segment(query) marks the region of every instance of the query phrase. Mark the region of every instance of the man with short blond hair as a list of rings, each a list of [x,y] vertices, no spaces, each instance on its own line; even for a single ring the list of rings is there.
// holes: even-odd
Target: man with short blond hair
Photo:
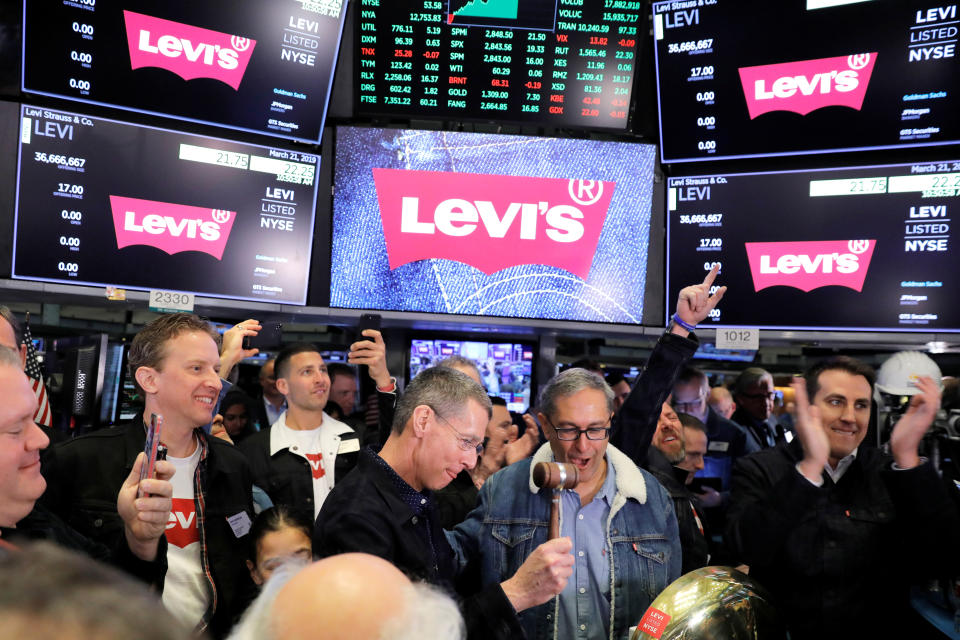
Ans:
[[[173,479],[173,508],[166,532],[168,569],[163,591],[164,604],[186,624],[219,636],[229,628],[252,587],[245,564],[247,537],[253,514],[251,473],[245,457],[232,445],[209,435],[201,427],[210,423],[221,389],[221,357],[218,347],[218,335],[209,323],[191,314],[177,313],[158,317],[137,334],[131,344],[128,360],[131,374],[144,396],[144,411],[128,424],[94,432],[56,446],[43,470],[50,487],[46,498],[53,510],[83,534],[109,545],[118,536],[120,518],[112,504],[138,453],[144,450],[146,427],[152,413],[162,416],[161,442],[167,447],[167,460],[177,469]]]

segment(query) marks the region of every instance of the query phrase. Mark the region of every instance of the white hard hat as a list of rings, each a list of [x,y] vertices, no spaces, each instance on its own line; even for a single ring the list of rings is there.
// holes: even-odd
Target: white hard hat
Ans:
[[[919,377],[926,376],[931,377],[942,389],[942,374],[937,364],[928,356],[922,352],[912,351],[902,351],[894,354],[883,363],[878,372],[875,386],[879,391],[893,395],[902,396],[917,394],[916,381]]]

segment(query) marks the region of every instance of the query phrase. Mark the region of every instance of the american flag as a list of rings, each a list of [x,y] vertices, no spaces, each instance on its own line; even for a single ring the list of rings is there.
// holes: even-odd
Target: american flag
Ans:
[[[50,405],[41,370],[38,355],[32,339],[29,322],[29,316],[27,316],[23,332],[23,343],[26,347],[27,351],[25,367],[25,372],[30,378],[33,389],[38,399],[38,408],[34,417],[35,422],[48,427],[52,426],[52,417]]]

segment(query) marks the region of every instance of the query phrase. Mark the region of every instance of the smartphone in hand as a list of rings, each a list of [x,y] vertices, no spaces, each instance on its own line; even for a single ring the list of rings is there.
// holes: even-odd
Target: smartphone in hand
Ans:
[[[380,314],[362,314],[359,319],[357,330],[357,340],[361,340],[365,338],[362,331],[369,329],[380,331],[382,318]]]
[[[144,450],[145,455],[145,459],[140,471],[140,482],[146,479],[155,477],[155,468],[158,457],[161,448],[160,441],[161,432],[163,421],[162,415],[151,413],[150,423],[147,428],[146,438]],[[138,498],[144,497],[145,493],[141,485],[138,489]]]
[[[245,336],[243,340],[243,349],[249,349],[258,348],[260,351],[280,349],[283,345],[282,323],[278,322],[264,322],[260,331],[256,336]]]

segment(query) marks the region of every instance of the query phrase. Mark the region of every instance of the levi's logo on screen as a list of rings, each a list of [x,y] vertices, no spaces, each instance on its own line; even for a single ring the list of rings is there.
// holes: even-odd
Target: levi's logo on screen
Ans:
[[[237,212],[117,196],[110,195],[110,200],[117,241],[118,249],[133,245],[145,245],[157,248],[171,255],[185,251],[199,251],[208,254],[221,260]]]
[[[240,84],[256,44],[256,40],[192,26],[124,10],[124,16],[132,70],[144,67],[156,67],[168,70],[187,80],[198,78],[210,78],[221,81],[237,90]]]
[[[587,279],[616,183],[602,181],[391,169],[373,169],[390,269],[415,261],[434,258],[458,261],[472,266],[489,275],[506,268],[524,264],[544,264],[565,270],[583,279]]]
[[[745,243],[749,263],[756,291],[779,285],[793,287],[807,292],[820,287],[832,285],[845,287],[861,292],[877,240],[838,241],[772,242]]]
[[[817,109],[829,106],[844,106],[859,110],[862,106],[877,54],[873,52],[844,56],[740,68],[739,72],[751,120],[767,112],[782,110],[805,115]]]

